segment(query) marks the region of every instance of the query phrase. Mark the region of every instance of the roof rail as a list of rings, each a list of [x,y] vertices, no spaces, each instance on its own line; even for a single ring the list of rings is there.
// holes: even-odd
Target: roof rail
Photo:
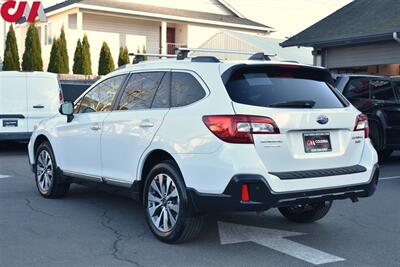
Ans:
[[[129,53],[129,56],[133,56],[134,57],[132,63],[133,64],[137,64],[145,60],[146,57],[150,57],[167,58],[177,58],[177,55],[158,54],[154,54],[140,53]]]

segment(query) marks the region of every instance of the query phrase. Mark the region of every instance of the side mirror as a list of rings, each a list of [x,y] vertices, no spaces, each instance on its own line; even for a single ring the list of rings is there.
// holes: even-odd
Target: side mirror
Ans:
[[[61,105],[59,110],[60,114],[68,116],[67,117],[67,121],[68,123],[72,121],[74,117],[73,115],[74,111],[74,107],[73,103],[69,102],[66,102]]]

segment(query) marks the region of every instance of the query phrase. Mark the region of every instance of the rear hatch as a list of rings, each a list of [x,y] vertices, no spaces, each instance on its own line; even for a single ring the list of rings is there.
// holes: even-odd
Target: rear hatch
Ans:
[[[3,72],[0,76],[0,133],[25,133],[28,131],[27,120],[27,109],[26,74],[18,72]]]
[[[354,131],[357,117],[360,113],[348,104],[341,94],[331,85],[331,76],[327,71],[318,68],[294,65],[251,65],[241,67],[232,72],[231,76],[226,82],[226,88],[232,100],[233,107],[236,114],[267,117],[273,120],[278,128],[276,133],[268,134],[253,134],[254,144],[261,160],[270,172],[282,172],[336,168],[357,165],[361,160],[365,139],[365,131]]]

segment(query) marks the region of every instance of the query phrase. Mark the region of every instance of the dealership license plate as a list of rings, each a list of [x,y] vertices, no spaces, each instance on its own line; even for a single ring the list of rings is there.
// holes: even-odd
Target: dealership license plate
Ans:
[[[2,124],[4,128],[5,127],[18,127],[18,120],[3,120]]]
[[[332,151],[330,136],[330,133],[320,132],[322,133],[304,133],[303,136],[305,152],[308,153],[328,152]]]

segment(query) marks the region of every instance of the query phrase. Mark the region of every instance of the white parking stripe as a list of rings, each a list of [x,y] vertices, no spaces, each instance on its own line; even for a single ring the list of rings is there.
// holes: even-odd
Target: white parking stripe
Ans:
[[[394,176],[392,177],[382,177],[378,179],[380,180],[389,180],[400,179],[400,176]]]
[[[0,175],[0,179],[4,179],[9,178],[11,177],[7,175]]]

